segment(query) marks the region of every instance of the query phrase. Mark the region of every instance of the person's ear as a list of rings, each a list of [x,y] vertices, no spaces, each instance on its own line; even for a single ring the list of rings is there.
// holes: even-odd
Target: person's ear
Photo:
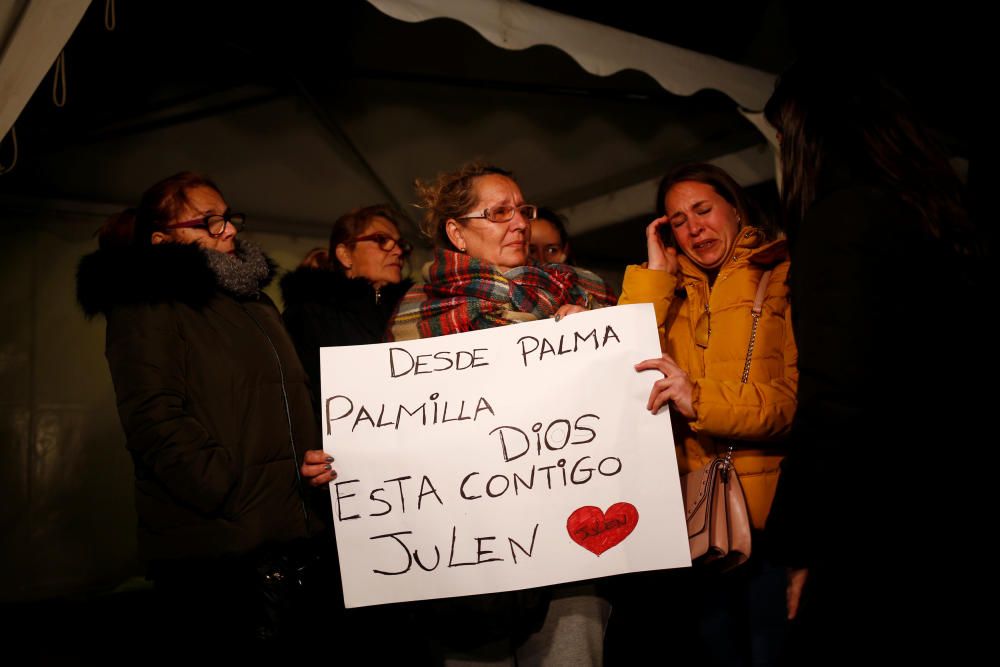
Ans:
[[[463,253],[468,249],[463,234],[464,230],[459,222],[454,219],[450,219],[445,222],[446,228],[446,234],[453,246]]]
[[[352,253],[345,244],[341,243],[336,246],[335,253],[336,258],[346,272],[351,270],[353,262]]]
[[[163,243],[169,241],[168,235],[164,233],[159,231],[154,231],[151,236],[151,244],[155,245]]]

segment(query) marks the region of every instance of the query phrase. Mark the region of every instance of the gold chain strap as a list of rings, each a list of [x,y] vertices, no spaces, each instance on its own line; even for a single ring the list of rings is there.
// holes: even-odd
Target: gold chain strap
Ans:
[[[751,363],[752,355],[755,345],[757,329],[762,311],[762,307],[767,286],[773,270],[767,270],[762,275],[757,290],[751,312],[752,318],[752,324],[744,368],[741,379],[741,384],[746,384],[748,380]],[[725,473],[728,473],[732,466],[732,459],[735,443],[731,441],[725,459]]]

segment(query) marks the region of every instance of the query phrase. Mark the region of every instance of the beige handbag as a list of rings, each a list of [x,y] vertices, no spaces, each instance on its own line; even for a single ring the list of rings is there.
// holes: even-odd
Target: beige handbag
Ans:
[[[751,552],[751,526],[745,495],[732,459],[734,444],[731,442],[725,457],[716,457],[702,468],[684,475],[681,480],[681,488],[685,506],[692,563],[699,564],[710,564],[723,571],[736,567],[747,560]],[[770,269],[761,276],[751,313],[753,318],[750,338],[741,382],[745,384],[748,380],[752,354],[766,288],[771,275]]]

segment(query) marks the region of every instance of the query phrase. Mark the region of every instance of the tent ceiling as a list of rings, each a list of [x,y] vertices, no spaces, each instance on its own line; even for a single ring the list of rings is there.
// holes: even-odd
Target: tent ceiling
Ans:
[[[472,27],[491,43],[502,48],[519,50],[538,45],[554,45],[569,55],[587,72],[604,76],[628,69],[633,69],[648,74],[667,91],[687,96],[704,89],[720,90],[744,108],[760,111],[773,88],[774,75],[766,72],[571,16],[539,8],[529,4],[497,0],[479,0],[475,2],[460,0],[369,0],[386,14],[402,20],[416,22],[443,17],[454,18]]]
[[[594,203],[641,191],[674,161],[750,155],[762,145],[762,136],[724,94],[706,90],[687,97],[670,94],[650,76],[630,69],[601,77],[586,72],[568,54],[548,45],[514,51],[497,48],[469,26],[443,18],[411,24],[388,17],[362,0],[333,3],[294,2],[265,5],[231,1],[153,0],[141,3],[117,3],[117,30],[103,30],[105,2],[93,2],[67,45],[68,102],[61,110],[52,106],[50,72],[18,118],[19,165],[0,179],[0,196],[127,204],[155,179],[182,169],[195,169],[215,177],[232,203],[269,227],[323,230],[334,217],[355,206],[388,199],[404,206],[412,202],[412,181],[479,156],[515,170],[529,199],[569,210],[588,210],[588,227],[603,224]],[[794,40],[808,39],[810,22],[780,1],[672,5],[670,21],[656,3],[584,3],[538,0],[535,4],[760,69],[777,70],[790,59]],[[960,153],[966,140],[950,106],[931,107],[945,123]],[[919,73],[952,88],[958,84],[930,68]],[[6,142],[0,160],[9,156]]]
[[[260,220],[323,225],[353,206],[389,199],[405,205],[412,201],[412,181],[478,156],[514,169],[531,199],[565,207],[656,176],[671,161],[736,152],[762,140],[726,96],[708,91],[685,98],[669,94],[647,75],[628,70],[605,78],[586,73],[565,53],[546,45],[515,52],[497,48],[463,24],[445,19],[413,24],[391,19],[364,2],[252,8],[241,2],[238,13],[231,3],[156,2],[119,4],[116,31],[103,31],[103,2],[92,5],[67,46],[68,104],[59,110],[51,105],[51,79],[46,77],[18,121],[20,164],[0,181],[0,193],[128,204],[154,179],[187,167],[215,176],[231,201]]]

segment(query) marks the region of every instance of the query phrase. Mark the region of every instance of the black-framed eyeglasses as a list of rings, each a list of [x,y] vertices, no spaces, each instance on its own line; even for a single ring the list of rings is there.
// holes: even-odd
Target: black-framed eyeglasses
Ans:
[[[532,220],[536,219],[538,206],[525,204],[519,206],[503,205],[484,209],[481,215],[472,215],[459,217],[458,220],[471,219],[485,219],[491,222],[498,223],[503,223],[508,222],[513,219],[516,212],[519,212],[525,220]]]
[[[227,209],[225,213],[221,215],[217,214],[208,215],[200,218],[184,221],[170,223],[166,225],[166,229],[185,228],[197,228],[204,229],[210,236],[215,237],[221,236],[225,233],[227,224],[231,224],[237,232],[241,231],[245,224],[246,216],[242,213],[234,213]]]
[[[385,252],[389,252],[397,245],[400,249],[404,258],[412,252],[413,248],[411,244],[402,238],[398,239],[383,233],[375,233],[352,238],[353,243],[368,241],[376,243],[381,250]]]

